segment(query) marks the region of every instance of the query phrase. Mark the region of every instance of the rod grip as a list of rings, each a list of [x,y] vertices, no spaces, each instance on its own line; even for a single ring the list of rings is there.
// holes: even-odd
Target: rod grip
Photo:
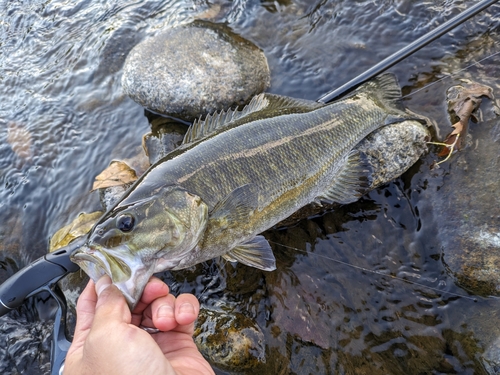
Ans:
[[[0,286],[0,316],[4,315],[12,309],[19,307],[30,294],[36,290],[47,284],[57,276],[66,274],[67,270],[63,267],[59,265],[46,260],[45,257],[41,257],[19,271],[13,275],[2,284]]]

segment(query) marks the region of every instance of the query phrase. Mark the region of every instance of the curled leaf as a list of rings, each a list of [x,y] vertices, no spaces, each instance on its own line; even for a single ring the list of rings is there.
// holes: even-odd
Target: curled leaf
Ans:
[[[70,224],[65,226],[60,229],[54,234],[50,240],[49,248],[49,252],[52,252],[62,247],[67,245],[75,239],[88,233],[99,218],[103,215],[103,211],[97,211],[92,213],[83,213],[79,214],[77,218]]]
[[[101,188],[105,188],[113,186],[117,186],[129,183],[137,180],[136,172],[125,163],[120,161],[112,161],[108,167],[101,173],[96,177],[93,186],[92,191]]]
[[[471,117],[474,117],[474,113],[479,107],[484,96],[493,100],[493,92],[490,87],[473,82],[465,86],[460,85],[449,88],[447,95],[448,106],[452,119],[456,122],[452,125],[453,131],[449,133],[443,142],[429,142],[429,143],[444,146],[437,156],[447,157],[435,165],[437,165],[447,160],[455,150],[461,150],[468,130],[468,124]]]

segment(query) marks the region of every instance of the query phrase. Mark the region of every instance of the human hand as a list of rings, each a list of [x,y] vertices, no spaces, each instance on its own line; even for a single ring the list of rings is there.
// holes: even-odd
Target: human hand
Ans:
[[[87,375],[102,374],[111,375],[163,374],[167,375],[214,374],[213,370],[198,350],[193,340],[194,324],[199,312],[199,303],[195,296],[190,294],[182,294],[176,298],[170,294],[168,286],[157,278],[152,278],[147,285],[139,303],[131,313],[123,295],[111,282],[109,276],[104,276],[95,285],[91,280],[80,296],[77,305],[77,321],[74,338],[65,360],[64,375]],[[162,332],[151,334],[138,327],[140,326],[158,328]]]

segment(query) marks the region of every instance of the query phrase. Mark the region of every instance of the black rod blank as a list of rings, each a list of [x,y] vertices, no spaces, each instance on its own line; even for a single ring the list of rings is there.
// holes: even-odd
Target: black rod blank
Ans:
[[[483,0],[449,20],[440,26],[424,35],[402,49],[389,56],[374,66],[338,88],[327,93],[316,100],[319,102],[328,103],[351,91],[363,83],[373,78],[420,49],[441,36],[480,12],[498,1],[499,0]]]

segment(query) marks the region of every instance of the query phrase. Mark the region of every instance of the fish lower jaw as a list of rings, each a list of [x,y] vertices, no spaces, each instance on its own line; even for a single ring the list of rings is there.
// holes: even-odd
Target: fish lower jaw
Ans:
[[[149,279],[154,272],[154,264],[146,265],[136,261],[131,261],[127,262],[123,259],[116,259],[108,255],[104,255],[101,251],[92,249],[85,249],[75,253],[72,260],[78,264],[89,276],[95,283],[102,276],[107,275],[111,278],[112,282],[123,294],[131,310],[136,306]],[[120,266],[119,263],[126,264],[127,267]]]

